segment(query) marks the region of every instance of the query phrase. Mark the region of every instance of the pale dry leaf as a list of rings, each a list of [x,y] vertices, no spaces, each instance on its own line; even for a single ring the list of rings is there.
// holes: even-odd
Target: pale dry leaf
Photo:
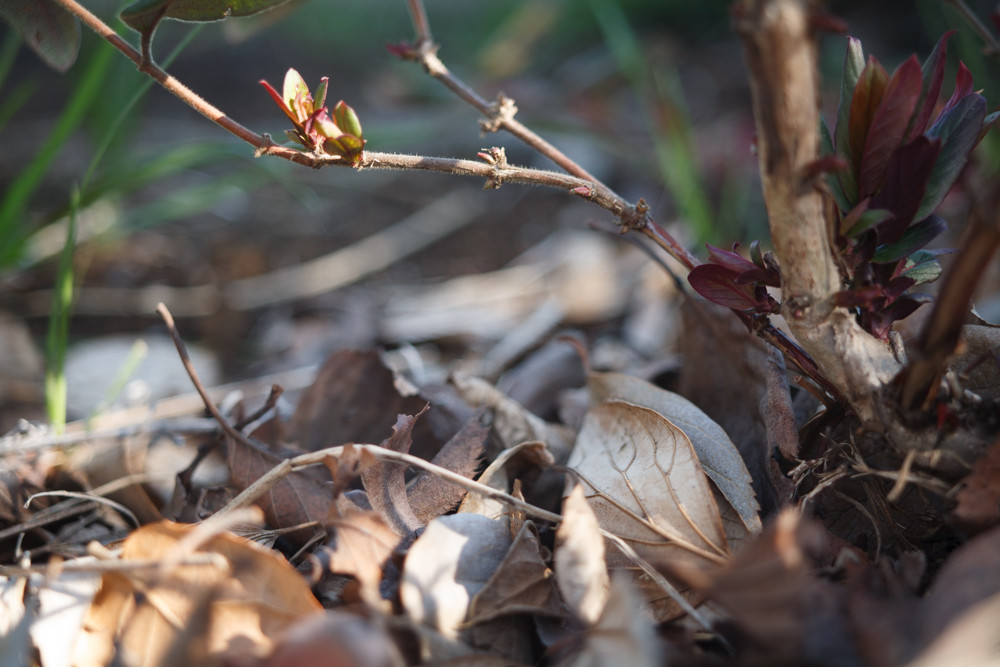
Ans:
[[[25,597],[27,590],[27,578],[21,577],[10,579],[3,576],[0,580],[0,667],[20,667],[30,663],[31,647],[30,628],[35,622],[29,606],[26,602]],[[71,642],[71,638],[67,638],[67,643]]]
[[[320,551],[317,557],[322,565],[331,572],[350,575],[358,579],[365,595],[378,600],[378,589],[383,567],[401,540],[398,534],[389,527],[381,516],[373,511],[345,506],[337,518],[332,519],[328,522],[335,532],[331,540]]]
[[[563,502],[563,520],[557,529],[554,562],[557,583],[564,600],[573,612],[588,624],[594,624],[600,616],[608,597],[609,578],[605,556],[604,540],[595,514],[584,495],[583,487],[576,483]]]
[[[507,397],[488,382],[480,378],[467,376],[456,375],[451,378],[451,382],[462,397],[473,407],[484,406],[492,409],[494,415],[493,430],[503,443],[504,448],[510,448],[527,441],[540,441],[545,443],[557,462],[565,461],[571,446],[573,436],[571,430],[564,426],[547,422],[527,410],[517,402]]]
[[[658,387],[639,378],[617,373],[591,373],[588,383],[591,394],[591,406],[610,399],[617,399],[653,410],[682,431],[690,441],[705,472],[734,509],[750,534],[761,530],[760,509],[752,487],[752,479],[739,452],[722,427],[686,398]]]
[[[400,588],[400,597],[403,607],[414,622],[429,626],[446,637],[456,639],[467,614],[473,597],[481,591],[503,560],[511,543],[508,529],[502,522],[492,520],[480,515],[467,513],[443,516],[432,521],[411,547],[405,560]]]
[[[1000,647],[997,640],[997,629],[1000,625],[1000,594],[996,594],[970,607],[949,624],[927,649],[911,662],[907,663],[907,667],[940,667],[946,665],[960,665],[964,667],[1000,667]]]
[[[74,664],[107,664],[112,658],[116,647],[137,665],[160,665],[175,645],[175,641],[206,602],[210,605],[209,622],[199,627],[198,636],[188,642],[202,647],[205,659],[217,660],[264,654],[269,650],[274,637],[288,626],[322,609],[303,578],[278,554],[247,540],[225,533],[210,537],[196,553],[216,553],[228,564],[226,570],[210,565],[178,565],[151,574],[127,576],[115,573],[103,574],[101,588],[88,611],[83,633],[75,648]],[[179,543],[194,527],[163,521],[137,529],[123,543],[122,560],[168,561],[176,556]]]
[[[37,590],[38,604],[37,617],[31,625],[30,632],[34,645],[38,650],[42,665],[46,667],[68,667],[72,664],[73,642],[81,630],[84,618],[100,584],[100,575],[92,572],[62,572],[58,577],[46,580]],[[85,558],[74,562],[83,563],[95,559]]]
[[[619,400],[607,400],[589,410],[567,465],[579,475],[601,527],[627,541],[641,557],[652,563],[671,561],[696,565],[727,562],[730,554],[721,519],[709,482],[687,437],[680,429],[653,410]]]
[[[656,667],[663,664],[662,653],[651,620],[644,611],[641,599],[633,587],[630,578],[619,572],[612,578],[606,605],[596,624],[587,633],[581,650],[562,664],[566,667],[604,667],[608,665],[628,665],[632,667]]]

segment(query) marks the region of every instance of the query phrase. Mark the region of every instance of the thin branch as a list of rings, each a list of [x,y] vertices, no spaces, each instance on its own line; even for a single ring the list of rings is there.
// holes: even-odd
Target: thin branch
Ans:
[[[968,5],[964,0],[943,0],[944,4],[951,5],[963,18],[981,38],[985,43],[984,51],[988,56],[997,57],[1000,53],[1000,42],[997,37]]]

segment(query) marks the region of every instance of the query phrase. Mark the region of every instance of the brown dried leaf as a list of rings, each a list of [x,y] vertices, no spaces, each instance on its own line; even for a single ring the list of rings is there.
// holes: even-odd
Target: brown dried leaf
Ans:
[[[972,471],[962,480],[962,484],[956,496],[957,506],[951,511],[951,516],[959,527],[971,533],[978,533],[1000,524],[1000,440],[997,440],[973,466]]]
[[[424,525],[412,511],[407,495],[405,476],[405,466],[384,461],[379,461],[362,473],[361,478],[371,506],[399,536],[406,536]],[[426,405],[416,416],[398,415],[390,438],[382,442],[381,447],[401,453],[409,453],[413,427],[419,417],[428,409]]]
[[[304,394],[298,405],[290,426],[290,440],[298,442],[304,451],[313,451],[350,442],[361,443],[380,443],[390,435],[389,424],[394,416],[400,414],[414,414],[424,408],[424,402],[417,397],[404,397],[397,390],[393,373],[384,364],[376,350],[362,351],[342,350],[331,355],[324,364],[314,383]]]
[[[317,557],[324,568],[335,573],[351,575],[358,579],[366,596],[378,600],[378,591],[384,565],[400,542],[400,536],[389,527],[380,515],[374,512],[348,507],[341,511],[339,517],[330,521],[330,526],[336,530],[331,540],[321,548]]]
[[[692,564],[721,563],[729,559],[729,551],[720,516],[707,478],[700,465],[691,442],[683,432],[655,411],[620,400],[609,400],[590,408],[567,465],[579,474],[601,527],[627,540],[640,556],[651,562],[679,561]]]
[[[323,614],[311,616],[294,625],[283,634],[263,667],[290,667],[319,666],[354,667],[392,667],[405,664],[393,641],[379,623],[344,612],[329,610]]]
[[[681,353],[685,362],[681,368],[678,391],[701,409],[731,437],[753,479],[753,487],[765,514],[772,513],[787,501],[788,483],[777,477],[772,469],[772,458],[775,446],[786,456],[798,450],[798,435],[781,355],[771,355],[767,345],[759,338],[749,333],[744,325],[726,309],[707,302],[688,299],[681,306],[682,319]]]
[[[537,529],[533,523],[525,522],[514,539],[507,554],[496,571],[471,601],[467,624],[475,624],[514,614],[538,614],[552,616],[561,616],[565,614],[565,607],[560,599],[550,570],[542,557]]]
[[[280,480],[255,503],[264,510],[267,523],[274,528],[283,528],[313,521],[322,522],[327,516],[331,501],[329,485],[310,472],[295,472]],[[261,447],[230,439],[227,450],[227,459],[232,483],[241,491],[245,489],[284,460],[275,454]],[[309,536],[303,531],[289,534],[291,539],[304,539]]]
[[[702,468],[732,507],[745,526],[745,532],[760,532],[760,510],[753,490],[751,477],[736,447],[722,428],[690,401],[679,395],[660,388],[636,377],[614,373],[591,373],[588,384],[591,392],[591,404],[596,405],[608,399],[620,400],[655,411],[684,433],[691,442]]]
[[[481,411],[475,415],[444,445],[432,461],[432,463],[472,479],[484,453],[490,429],[484,422],[485,413]],[[417,476],[409,486],[407,493],[411,509],[422,525],[454,509],[466,495],[466,491],[451,483],[447,483],[428,472],[424,472]]]
[[[557,529],[554,561],[557,583],[564,599],[574,614],[589,624],[594,624],[599,618],[608,598],[610,581],[605,558],[605,546],[596,515],[584,495],[583,487],[576,483],[563,502],[563,521]]]
[[[544,468],[554,464],[553,456],[542,442],[525,442],[501,452],[480,476],[477,481],[490,487],[505,492],[510,492],[513,481],[527,468]],[[507,507],[504,503],[476,494],[468,494],[459,507],[460,513],[475,513],[494,519],[509,516]]]
[[[227,533],[209,538],[195,553],[217,553],[228,563],[227,570],[210,565],[175,565],[151,575],[107,573],[102,577],[102,587],[89,610],[82,635],[76,646],[76,664],[108,664],[117,645],[122,660],[131,665],[161,665],[175,647],[177,637],[194,630],[187,643],[201,662],[242,659],[268,651],[277,633],[322,608],[303,578],[278,553]],[[177,556],[180,541],[195,527],[164,521],[140,528],[125,540],[121,559],[169,561]],[[195,622],[205,604],[210,610],[204,624]]]

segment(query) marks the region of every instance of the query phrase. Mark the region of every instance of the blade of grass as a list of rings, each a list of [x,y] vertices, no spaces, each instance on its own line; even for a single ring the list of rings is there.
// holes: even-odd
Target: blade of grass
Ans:
[[[1,90],[11,70],[22,43],[21,37],[12,30],[8,30],[3,44],[0,48],[0,88]]]
[[[8,266],[16,261],[27,235],[23,219],[23,215],[28,202],[65,143],[98,96],[101,86],[101,81],[111,62],[115,50],[109,45],[101,43],[91,55],[70,99],[41,149],[7,189],[0,205],[0,267]]]
[[[67,386],[65,374],[65,361],[68,342],[68,328],[73,296],[74,279],[73,260],[75,252],[77,212],[79,200],[79,189],[75,186],[71,194],[70,214],[65,243],[59,261],[46,344],[46,355],[47,359],[45,383],[46,408],[50,424],[57,433],[61,433],[66,424],[67,396]]]
[[[647,65],[638,40],[619,5],[609,0],[591,0],[590,5],[609,49],[628,80],[643,109],[644,119],[652,137],[658,165],[661,175],[681,214],[691,226],[699,243],[712,240],[714,232],[713,213],[699,175],[700,171],[695,155],[689,116],[685,107],[682,87],[675,71],[666,69],[655,72]],[[658,123],[653,114],[653,108],[663,108],[663,122]]]

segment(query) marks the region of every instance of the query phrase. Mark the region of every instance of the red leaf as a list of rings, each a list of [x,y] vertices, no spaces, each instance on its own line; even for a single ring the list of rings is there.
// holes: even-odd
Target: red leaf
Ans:
[[[867,64],[860,74],[852,97],[849,118],[849,143],[851,154],[857,163],[863,153],[871,121],[882,99],[888,80],[888,74],[878,61],[871,56]]]
[[[973,93],[972,85],[973,81],[971,73],[961,60],[959,63],[959,69],[956,76],[956,85],[953,94],[949,99],[938,116],[940,117],[955,106],[963,98]]]
[[[859,193],[862,197],[874,193],[882,183],[891,154],[900,145],[906,132],[920,96],[922,84],[922,75],[919,63],[915,56],[910,56],[894,73],[887,85],[881,101],[871,120],[860,164],[859,183]]]
[[[947,41],[956,31],[950,30],[943,34],[925,63],[923,69],[924,80],[920,103],[913,119],[907,141],[911,140],[926,130],[929,119],[933,112],[943,84],[947,51]]]
[[[758,269],[759,267],[735,251],[729,251],[713,246],[710,244],[705,244],[709,251],[710,260],[715,264],[722,266],[735,273],[741,273]]]
[[[691,270],[688,275],[688,281],[696,292],[711,302],[736,310],[742,311],[754,309],[757,305],[753,288],[748,285],[738,285],[735,281],[739,274],[725,267],[714,264],[702,264]]]

